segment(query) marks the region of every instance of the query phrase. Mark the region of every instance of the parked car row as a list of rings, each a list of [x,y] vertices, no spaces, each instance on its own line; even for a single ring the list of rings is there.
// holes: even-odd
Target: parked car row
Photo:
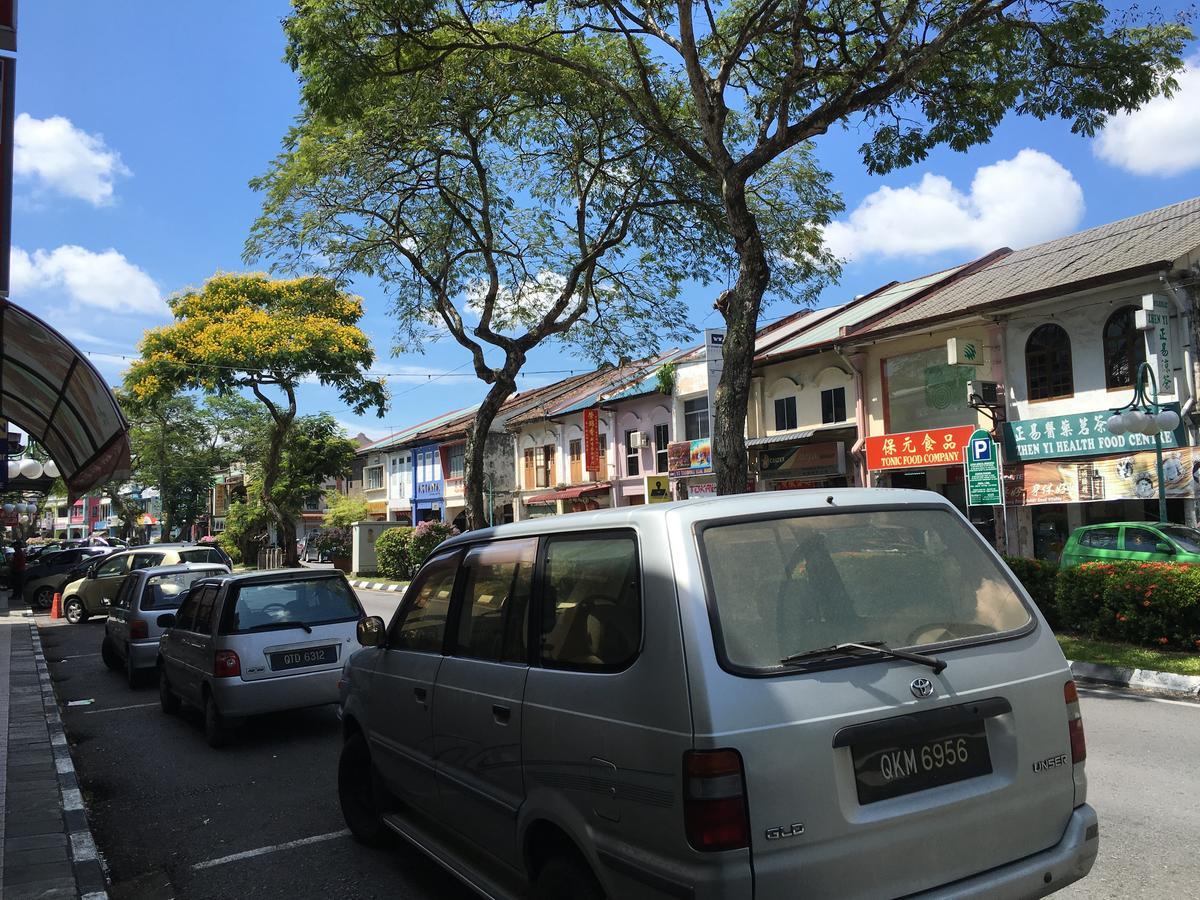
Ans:
[[[990,546],[946,500],[926,492],[844,490],[762,494],[552,517],[471,532],[443,542],[414,577],[390,623],[367,616],[341,572],[310,569],[232,575],[204,564],[158,567],[126,576],[105,627],[105,661],[135,681],[154,648],[162,710],[174,714],[183,703],[202,709],[207,742],[220,747],[240,717],[336,701],[343,734],[337,787],[344,818],[357,841],[383,847],[397,834],[485,895],[540,898],[747,897],[1043,896],[1086,876],[1098,852],[1098,818],[1086,801],[1085,744],[1075,685],[1057,643],[1025,591]]]

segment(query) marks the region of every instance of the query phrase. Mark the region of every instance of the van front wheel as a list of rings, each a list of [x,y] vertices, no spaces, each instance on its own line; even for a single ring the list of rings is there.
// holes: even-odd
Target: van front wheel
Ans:
[[[384,847],[390,843],[390,831],[382,820],[382,809],[379,801],[381,790],[372,764],[368,745],[362,733],[358,732],[349,736],[343,746],[338,763],[338,796],[344,819],[354,838],[362,844],[372,847]]]
[[[530,894],[531,900],[605,900],[605,896],[602,888],[589,868],[580,861],[569,856],[553,856],[541,867],[534,881]]]

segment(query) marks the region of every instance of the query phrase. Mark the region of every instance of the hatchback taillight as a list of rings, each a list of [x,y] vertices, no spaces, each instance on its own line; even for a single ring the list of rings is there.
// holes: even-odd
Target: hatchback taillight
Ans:
[[[1076,686],[1073,680],[1065,683],[1064,690],[1064,698],[1067,708],[1069,734],[1072,754],[1072,763],[1077,764],[1083,762],[1086,758],[1086,743],[1080,705]]]
[[[217,650],[215,656],[213,673],[215,677],[235,677],[241,675],[240,662],[238,655],[233,650]]]
[[[684,756],[684,807],[686,835],[690,845],[698,851],[719,851],[747,847],[749,843],[749,827],[744,775],[741,757],[736,750],[725,749],[705,751],[688,751]]]
[[[148,638],[148,624],[145,620],[135,619],[130,624],[130,639],[143,639]]]

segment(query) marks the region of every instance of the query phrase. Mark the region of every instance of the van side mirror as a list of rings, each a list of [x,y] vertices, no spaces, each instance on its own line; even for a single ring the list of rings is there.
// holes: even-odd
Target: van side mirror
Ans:
[[[383,644],[386,627],[382,618],[378,616],[370,616],[360,620],[357,625],[356,634],[359,644],[364,647],[377,647]]]
[[[156,620],[157,626],[161,628],[174,628],[176,623],[176,615],[168,613],[159,616]]]
[[[1156,545],[1155,552],[1163,554],[1174,554],[1174,549],[1171,544],[1160,540]]]

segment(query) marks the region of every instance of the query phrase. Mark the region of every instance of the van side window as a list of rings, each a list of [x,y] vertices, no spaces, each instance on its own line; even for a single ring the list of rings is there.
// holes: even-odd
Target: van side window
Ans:
[[[527,662],[527,612],[537,548],[537,539],[499,541],[473,548],[467,555],[463,566],[465,583],[453,651],[460,656],[496,661]]]
[[[547,543],[543,584],[541,659],[545,665],[578,668],[614,669],[627,665],[637,654],[641,641],[641,609],[640,584],[636,543],[633,535],[600,534],[586,537],[550,537]]]
[[[391,627],[395,638],[389,642],[389,648],[438,653],[442,651],[447,618],[461,554],[454,552],[434,558],[423,567],[410,587],[405,604]]]
[[[1131,527],[1125,527],[1124,532],[1124,547],[1125,551],[1152,553],[1157,552],[1158,544],[1166,542],[1157,534],[1147,529]]]
[[[1087,531],[1081,536],[1079,541],[1080,545],[1097,549],[1118,550],[1117,542],[1118,528],[1098,528]]]

